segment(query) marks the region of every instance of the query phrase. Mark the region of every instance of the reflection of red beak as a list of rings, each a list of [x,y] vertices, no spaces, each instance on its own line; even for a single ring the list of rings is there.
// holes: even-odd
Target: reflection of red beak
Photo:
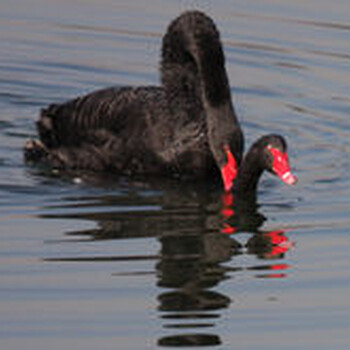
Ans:
[[[271,257],[278,256],[285,253],[291,249],[294,245],[294,243],[289,241],[288,237],[286,236],[285,235],[285,231],[281,230],[275,230],[277,231],[272,231],[264,234],[267,238],[268,236],[273,246],[271,251],[267,254]]]
[[[289,185],[293,185],[297,183],[297,177],[291,172],[287,153],[283,153],[278,149],[270,146],[269,150],[273,157],[273,166],[272,168],[275,174],[285,183]]]

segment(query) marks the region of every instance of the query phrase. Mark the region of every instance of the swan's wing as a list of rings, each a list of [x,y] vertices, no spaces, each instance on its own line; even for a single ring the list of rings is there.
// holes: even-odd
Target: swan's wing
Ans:
[[[125,87],[121,88],[114,87],[97,91],[62,104],[52,104],[47,108],[42,110],[37,126],[41,140],[48,148],[55,148],[63,146],[71,146],[78,145],[86,139],[87,135],[91,135],[94,131],[103,129],[115,134],[118,134],[129,127],[134,128],[142,121],[146,106],[159,95],[160,89],[156,87],[138,88]]]

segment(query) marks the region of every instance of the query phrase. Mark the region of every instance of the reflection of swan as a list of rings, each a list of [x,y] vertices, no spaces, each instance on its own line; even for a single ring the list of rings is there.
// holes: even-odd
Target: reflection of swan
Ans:
[[[160,259],[156,266],[158,279],[158,286],[172,289],[161,293],[158,297],[159,304],[158,308],[164,321],[163,327],[167,330],[172,330],[175,334],[162,337],[158,342],[159,345],[185,346],[216,345],[221,343],[220,337],[214,334],[202,333],[203,328],[211,327],[215,329],[215,319],[221,316],[221,310],[228,308],[232,302],[231,296],[224,295],[214,290],[208,290],[215,287],[228,278],[235,271],[249,270],[256,272],[256,277],[273,278],[281,278],[287,275],[279,271],[290,268],[287,264],[264,264],[247,267],[229,267],[222,264],[228,262],[236,255],[241,255],[245,247],[249,254],[255,254],[262,259],[280,258],[284,255],[277,255],[283,248],[285,253],[288,245],[280,246],[288,241],[283,232],[278,232],[256,232],[247,242],[244,247],[231,236],[219,232],[196,234],[165,234],[159,238],[161,245]],[[188,332],[176,334],[176,330],[186,328]]]
[[[222,206],[221,211],[222,221],[220,227],[222,233],[231,234],[237,233],[242,231],[247,232],[257,232],[267,218],[258,211],[258,206],[254,198],[249,197],[242,199],[239,195],[235,195],[231,193],[225,193],[222,197]]]
[[[248,253],[257,255],[259,258],[267,260],[283,258],[285,253],[289,251],[293,247],[293,243],[289,241],[288,237],[285,235],[285,231],[281,230],[276,230],[274,231],[266,232],[259,234],[254,235],[247,243]]]
[[[165,288],[172,288],[172,290],[161,293],[158,297],[159,304],[158,308],[164,321],[164,328],[173,330],[187,328],[193,332],[166,336],[159,339],[158,345],[190,346],[219,345],[221,341],[218,335],[205,333],[196,333],[200,328],[215,327],[214,319],[220,317],[222,309],[226,309],[231,304],[231,298],[220,293],[209,289],[214,287],[227,278],[230,270],[220,264],[230,260],[232,256],[240,252],[240,245],[232,238],[219,232],[212,233],[182,234],[166,234],[160,237],[161,247],[160,261],[157,265],[158,286]]]
[[[247,242],[244,246],[249,254],[255,254],[258,258],[266,260],[283,258],[285,253],[291,249],[294,245],[285,234],[285,230],[265,231],[260,231],[260,227],[266,219],[263,215],[258,212],[258,206],[255,201],[255,197],[250,197],[250,196],[242,198],[239,194],[235,196],[231,193],[225,193],[222,198],[221,219],[222,217],[221,232],[228,235],[233,235],[239,232],[250,232],[254,234]],[[286,265],[271,265],[270,268],[283,269],[289,267]]]
[[[214,291],[205,290],[184,290],[180,289],[160,294],[158,298],[160,303],[159,310],[163,312],[171,312],[171,314],[163,314],[163,318],[172,320],[176,319],[179,320],[190,319],[188,318],[196,319],[200,318],[205,319],[213,318],[213,314],[199,313],[202,311],[212,311],[227,308],[231,302],[230,298]],[[197,320],[199,326],[201,325]]]
[[[95,227],[87,230],[67,232],[66,235],[95,240],[120,239],[151,237],[163,237],[171,233],[178,235],[182,233],[200,235],[217,229],[219,220],[217,197],[217,192],[207,193],[206,189],[200,188],[196,190],[194,185],[189,186],[170,181],[169,183],[153,184],[138,182],[139,191],[133,183],[130,190],[122,189],[121,194],[68,198],[68,205],[64,205],[60,208],[47,208],[41,216],[51,218],[70,218],[91,221]]]
[[[163,287],[172,288],[180,288],[191,293],[195,293],[196,291],[213,287],[226,278],[228,270],[220,264],[231,259],[232,255],[239,253],[240,249],[240,245],[235,240],[228,236],[217,233],[209,233],[205,234],[193,234],[167,235],[160,237],[161,247],[161,258],[157,266],[159,280],[158,285]]]
[[[182,346],[180,347],[189,346],[214,346],[219,345],[222,343],[220,339],[217,335],[209,334],[178,334],[180,335],[175,335],[161,338],[158,342],[158,345],[163,346]]]
[[[218,286],[239,271],[253,271],[257,277],[283,277],[280,271],[282,264],[275,261],[252,266],[235,265],[234,257],[243,253],[253,254],[262,259],[267,259],[276,252],[277,244],[282,242],[282,233],[274,236],[259,232],[259,225],[253,227],[254,220],[250,226],[254,234],[245,245],[238,242],[235,236],[222,234],[222,225],[221,198],[218,192],[194,191],[192,186],[172,186],[166,187],[162,183],[161,188],[152,187],[152,193],[149,188],[146,195],[141,191],[137,193],[134,186],[130,193],[120,191],[119,195],[94,196],[83,198],[67,198],[67,206],[45,208],[46,218],[68,218],[93,221],[98,228],[83,231],[66,233],[79,239],[83,237],[93,240],[113,240],[143,237],[156,237],[161,247],[158,253],[151,255],[144,250],[134,255],[124,253],[117,255],[108,250],[109,255],[93,255],[50,258],[45,261],[104,262],[115,263],[116,276],[132,274],[136,279],[138,274],[144,275],[145,271],[124,271],[120,273],[118,264],[121,260],[125,262],[154,260],[158,290],[157,298],[159,315],[163,328],[162,335],[158,341],[158,345],[216,345],[221,343],[220,335],[217,331],[216,324],[226,309],[231,306],[234,296],[221,293]],[[234,195],[224,194],[226,214],[234,214]],[[254,215],[250,212],[246,219],[238,219],[247,223]],[[247,211],[240,210],[234,215],[246,215]],[[232,223],[228,216],[227,223]],[[244,227],[237,226],[238,231]],[[266,239],[271,239],[266,245]],[[146,184],[140,187],[145,188]]]

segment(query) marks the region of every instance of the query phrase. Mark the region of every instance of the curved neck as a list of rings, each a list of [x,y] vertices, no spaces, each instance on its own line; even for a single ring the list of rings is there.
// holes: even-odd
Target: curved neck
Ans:
[[[258,183],[263,172],[264,168],[261,164],[261,160],[259,156],[260,155],[258,147],[252,147],[247,154],[242,162],[236,183],[236,192],[240,199],[255,200],[256,198]]]
[[[230,93],[228,80],[225,68],[225,60],[219,34],[213,22],[210,18],[198,11],[193,11],[185,13],[176,19],[170,24],[166,34],[163,39],[162,52],[162,82],[166,90],[177,88],[183,91],[194,88],[201,93],[201,96],[206,103],[212,107],[222,105],[230,101]]]
[[[213,22],[210,18],[198,11],[191,11],[180,16],[171,23],[163,40],[161,70],[163,87],[170,106],[177,109],[184,108],[191,113],[193,108],[204,111],[207,119],[208,137],[211,149],[219,166],[223,161],[222,149],[224,145],[230,143],[229,140],[237,134],[239,139],[243,138],[232,104],[228,79],[225,68],[225,60],[219,34]]]

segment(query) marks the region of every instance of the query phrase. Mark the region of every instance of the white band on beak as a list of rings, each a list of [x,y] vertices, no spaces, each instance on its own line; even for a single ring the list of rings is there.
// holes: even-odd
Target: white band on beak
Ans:
[[[292,175],[290,171],[287,171],[287,172],[283,174],[282,179],[284,180],[291,175]]]

